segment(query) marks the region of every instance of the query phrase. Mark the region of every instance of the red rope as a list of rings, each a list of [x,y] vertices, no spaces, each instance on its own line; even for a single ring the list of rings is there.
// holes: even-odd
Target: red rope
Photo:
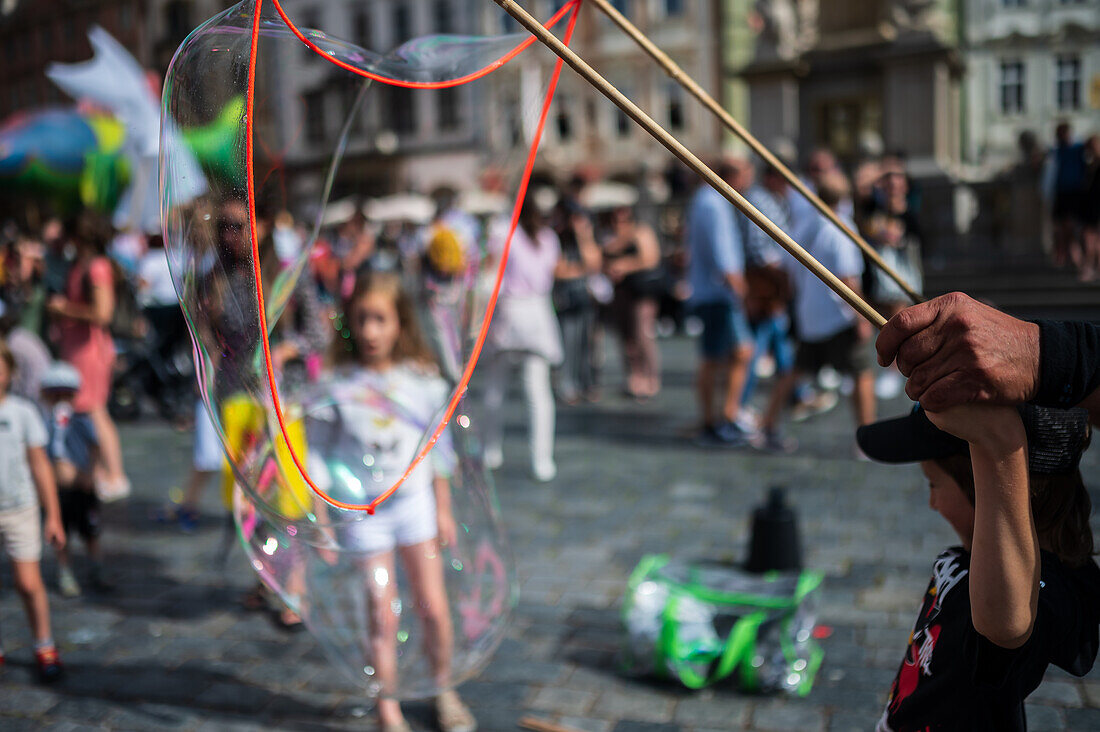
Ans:
[[[506,64],[531,45],[538,39],[531,35],[502,57],[473,73],[455,79],[435,82],[408,82],[386,77],[366,71],[332,56],[309,40],[297,27],[284,11],[279,0],[273,0],[274,7],[284,23],[300,41],[327,61],[339,67],[366,78],[396,86],[413,89],[440,89],[454,87],[479,79]],[[572,9],[579,6],[581,0],[571,0],[557,11],[545,24],[545,28],[551,28]]]
[[[317,495],[330,505],[347,510],[364,510],[370,515],[400,487],[432,449],[453,415],[459,401],[465,393],[484,344],[501,285],[511,244],[536,158],[538,148],[563,64],[561,58],[556,61],[517,192],[509,227],[495,281],[471,356],[439,424],[428,441],[394,485],[367,505],[346,503],[333,498],[319,488],[310,477],[289,439],[279,396],[271,356],[256,227],[253,132],[256,63],[262,0],[256,0],[252,24],[248,74],[245,145],[249,225],[252,247],[254,277],[264,362],[274,409],[281,436],[295,466],[304,480]],[[447,88],[479,79],[508,62],[537,40],[532,35],[500,59],[474,73],[455,80],[440,82],[404,82],[379,76],[354,67],[330,56],[306,38],[283,11],[278,0],[272,0],[281,19],[300,41],[327,61],[359,75],[384,83],[408,88],[431,89]],[[582,0],[570,0],[548,22],[546,27],[550,27],[571,11],[563,41],[567,46],[574,32]]]

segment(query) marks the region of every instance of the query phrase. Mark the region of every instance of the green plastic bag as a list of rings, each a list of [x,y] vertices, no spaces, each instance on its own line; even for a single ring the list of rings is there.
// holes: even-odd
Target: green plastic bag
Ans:
[[[760,692],[780,691],[800,696],[808,695],[824,655],[814,638],[814,595],[823,580],[823,573],[815,571],[751,574],[731,564],[704,561],[688,562],[673,560],[666,555],[646,555],[631,575],[622,614],[626,637],[622,659],[629,673],[656,675],[675,679],[688,688],[699,689],[731,677],[743,691]]]

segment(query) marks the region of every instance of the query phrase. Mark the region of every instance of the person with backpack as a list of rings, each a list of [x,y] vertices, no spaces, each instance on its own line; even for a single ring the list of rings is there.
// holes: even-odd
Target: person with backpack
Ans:
[[[105,253],[111,231],[110,224],[100,215],[86,210],[77,220],[70,233],[78,253],[65,281],[64,292],[51,296],[47,303],[47,310],[54,320],[58,356],[76,368],[81,378],[81,385],[72,402],[75,411],[89,414],[95,429],[100,447],[100,461],[96,471],[97,492],[104,499],[122,497],[129,494],[129,481],[125,473],[117,429],[108,412],[107,405],[115,358],[115,348],[110,329],[116,305],[114,268]]]

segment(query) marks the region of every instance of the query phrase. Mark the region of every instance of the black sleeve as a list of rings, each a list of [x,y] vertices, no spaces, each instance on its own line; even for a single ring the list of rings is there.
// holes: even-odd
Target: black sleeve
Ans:
[[[1100,327],[1086,322],[1037,320],[1040,329],[1040,360],[1039,387],[1034,403],[1045,407],[1066,408],[1079,404],[1100,386]]]
[[[1065,569],[1057,559],[1044,553],[1042,557],[1041,583],[1036,616],[1031,635],[1023,645],[1015,649],[1007,649],[996,645],[977,632],[970,622],[965,647],[966,656],[972,660],[975,673],[974,683],[1006,691],[1013,690],[1021,699],[1038,686],[1048,665],[1053,663],[1064,668],[1081,654],[1082,648],[1084,609],[1082,597]]]

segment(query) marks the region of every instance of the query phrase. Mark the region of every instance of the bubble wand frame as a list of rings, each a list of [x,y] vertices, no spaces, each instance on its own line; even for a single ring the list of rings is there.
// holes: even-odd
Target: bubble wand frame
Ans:
[[[881,329],[886,323],[885,319],[853,290],[818,261],[773,222],[765,216],[695,155],[557,38],[513,0],[493,0],[503,9],[575,71],[611,101],[679,159],[694,171],[768,235],[875,327]]]
[[[887,264],[873,247],[841,219],[781,161],[731,115],[689,75],[643,33],[606,0],[589,0],[627,35],[672,78],[716,116],[728,130],[735,134],[769,165],[778,171],[815,209],[843,232],[879,268],[896,283],[915,304],[925,301],[923,296],[912,288],[896,271]]]

